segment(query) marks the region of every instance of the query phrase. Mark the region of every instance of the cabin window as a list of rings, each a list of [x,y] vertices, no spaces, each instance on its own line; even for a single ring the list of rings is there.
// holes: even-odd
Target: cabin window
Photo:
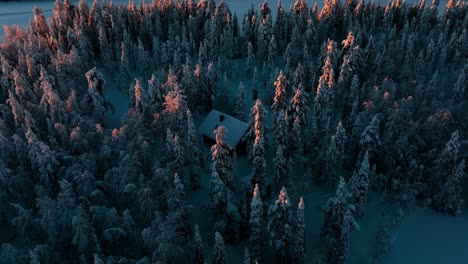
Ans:
[[[222,122],[224,121],[225,117],[224,115],[220,115],[219,117],[219,121]]]

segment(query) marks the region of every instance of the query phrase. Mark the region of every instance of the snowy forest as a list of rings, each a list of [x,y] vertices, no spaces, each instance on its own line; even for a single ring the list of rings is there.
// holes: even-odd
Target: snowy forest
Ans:
[[[238,13],[232,12],[225,0],[154,0],[149,3],[114,4],[110,1],[78,2],[56,0],[50,18],[37,6],[33,11],[34,16],[27,27],[4,26],[5,34],[0,49],[0,264],[70,263],[85,264],[214,263],[282,263],[342,264],[350,262],[352,247],[367,249],[356,263],[384,263],[392,250],[398,229],[418,207],[456,219],[464,213],[468,182],[464,179],[468,146],[468,5],[463,1],[448,0],[445,8],[439,8],[439,0],[409,4],[400,0],[392,0],[385,4],[353,0],[325,0],[321,7],[298,0],[290,7],[271,1]],[[244,149],[228,144],[230,136],[238,132],[218,124],[210,131],[213,141],[207,142],[198,127],[213,108],[245,123],[247,128],[241,139]],[[354,237],[360,232],[370,233],[366,243]],[[124,102],[115,99],[119,94],[125,98]],[[119,112],[118,121],[109,121]]]

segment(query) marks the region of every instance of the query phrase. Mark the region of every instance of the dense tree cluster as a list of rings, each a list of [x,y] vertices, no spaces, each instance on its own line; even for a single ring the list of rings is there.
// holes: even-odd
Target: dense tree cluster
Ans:
[[[465,172],[468,94],[467,88],[468,60],[468,6],[462,1],[449,1],[442,15],[437,13],[439,2],[410,4],[396,0],[385,4],[360,1],[325,1],[321,10],[300,0],[288,11],[279,3],[275,16],[265,0],[258,10],[253,7],[239,20],[224,1],[202,0],[131,2],[126,5],[95,1],[90,5],[84,0],[75,5],[68,0],[56,0],[51,18],[45,18],[40,7],[33,8],[34,17],[27,28],[7,27],[0,51],[0,263],[153,263],[186,263],[188,259],[198,263],[224,263],[230,258],[225,245],[249,240],[244,263],[267,263],[266,248],[274,249],[278,263],[304,262],[306,257],[316,257],[325,263],[345,263],[349,249],[350,233],[358,228],[356,221],[365,215],[367,194],[374,189],[400,202],[423,198],[434,210],[458,216],[463,210],[462,182]],[[201,146],[195,123],[212,107],[249,122],[245,140],[253,170],[246,181],[236,179],[235,152],[226,139],[230,132],[223,125],[216,128],[210,161],[208,149]],[[338,190],[326,207],[322,232],[322,256],[311,256],[306,249],[307,208],[297,185],[327,182]],[[208,218],[196,221],[211,221],[210,234],[204,234],[196,224],[189,221],[193,209],[187,194],[189,187],[208,194],[206,205]],[[119,127],[113,128],[106,118],[115,109],[105,91],[114,86],[129,97],[128,109]],[[209,251],[205,251],[202,236],[213,239]],[[209,185],[203,186],[202,172],[208,171]],[[245,111],[253,105],[250,119]]]

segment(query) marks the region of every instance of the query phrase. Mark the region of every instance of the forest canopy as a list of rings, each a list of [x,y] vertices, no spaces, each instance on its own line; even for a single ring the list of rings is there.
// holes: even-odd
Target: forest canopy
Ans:
[[[376,250],[369,259],[379,262],[388,251],[390,236],[412,206],[426,206],[441,213],[456,216],[463,212],[468,128],[468,34],[468,7],[465,2],[449,0],[442,15],[438,13],[439,0],[411,4],[397,0],[385,4],[352,0],[340,1],[325,0],[322,9],[299,0],[288,10],[279,3],[274,15],[267,1],[240,14],[233,13],[226,2],[209,0],[156,0],[146,3],[115,4],[109,1],[78,2],[56,0],[51,17],[46,18],[39,7],[33,9],[34,17],[27,28],[6,25],[0,52],[0,263],[231,263],[225,246],[239,245],[247,263],[346,263],[353,232],[359,230],[359,222],[370,215],[366,208],[370,193],[393,205],[392,219],[376,234]],[[227,143],[228,130],[222,126],[214,128],[215,143],[205,147],[198,132],[199,121],[214,108],[249,124],[242,141],[247,145],[245,158]],[[305,215],[308,209],[304,190],[313,185],[325,190],[329,198],[318,217],[322,219],[321,236],[313,239]],[[116,129],[108,123],[109,116],[118,106],[108,94],[109,90],[128,95],[128,109]],[[309,241],[319,239],[320,248]]]

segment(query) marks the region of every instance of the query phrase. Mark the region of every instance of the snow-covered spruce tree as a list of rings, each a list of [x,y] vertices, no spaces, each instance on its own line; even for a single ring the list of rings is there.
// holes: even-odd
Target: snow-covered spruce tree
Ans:
[[[269,207],[268,214],[269,217],[268,230],[270,234],[270,244],[274,249],[276,253],[278,259],[280,263],[287,263],[291,260],[290,249],[291,245],[292,247],[293,232],[295,225],[295,221],[291,207],[292,205],[289,199],[285,188],[283,187],[277,199],[274,204]]]
[[[239,84],[234,112],[234,117],[238,118],[240,120],[245,121],[246,117],[246,102],[245,91],[245,87],[242,81]]]
[[[264,218],[263,211],[263,203],[260,194],[259,185],[255,183],[255,187],[253,192],[253,196],[251,204],[250,217],[249,223],[250,229],[249,245],[250,253],[250,258],[258,262],[258,263],[262,263],[263,257],[264,247],[263,216]]]
[[[219,232],[216,232],[215,235],[215,241],[213,251],[213,255],[212,264],[224,264],[226,261],[226,257],[224,240],[222,236]]]
[[[355,171],[349,183],[350,194],[351,196],[350,201],[355,207],[355,212],[358,217],[361,217],[364,213],[364,208],[366,200],[367,193],[370,188],[369,174],[370,172],[369,155],[367,151],[366,153],[360,167],[358,172]]]
[[[219,176],[218,172],[212,172],[212,175],[209,187],[209,207],[215,214],[219,216],[224,217],[226,210],[227,206],[228,188],[224,183]]]
[[[280,186],[281,183],[285,183],[288,179],[287,178],[290,171],[289,163],[286,158],[284,153],[286,149],[286,145],[280,144],[276,146],[276,150],[274,160],[273,159],[274,165],[274,176],[273,174],[274,182],[276,187]]]
[[[167,196],[166,199],[166,203],[169,210],[174,211],[180,211],[182,216],[186,215],[185,214],[185,195],[184,186],[182,182],[181,183],[181,179],[177,173],[175,173],[174,178],[173,184],[173,188],[169,191]]]
[[[271,69],[274,69],[276,67],[276,63],[278,55],[278,48],[277,41],[274,34],[273,36],[271,37],[268,49],[268,57],[267,61],[268,65]]]
[[[455,103],[459,103],[465,99],[467,98],[467,83],[468,67],[468,63],[466,63],[464,67],[460,73],[458,78],[454,86],[453,92],[452,95],[452,99]]]
[[[252,76],[254,72],[254,53],[253,46],[251,42],[249,42],[247,48],[247,63],[246,61],[247,72],[248,76]]]
[[[185,138],[187,119],[186,112],[187,114],[188,106],[186,100],[186,96],[184,92],[180,86],[176,83],[174,83],[174,89],[170,91],[165,97],[164,108],[163,113],[167,119],[167,124],[171,129],[179,134],[183,138]]]
[[[216,144],[211,147],[212,157],[212,161],[211,170],[214,175],[215,172],[218,176],[227,187],[230,187],[232,182],[231,175],[233,168],[232,160],[234,155],[234,150],[229,145],[226,141],[226,134],[228,133],[227,129],[223,126],[219,126],[214,132],[216,139]]]
[[[289,104],[288,113],[290,120],[298,119],[298,124],[301,129],[301,133],[308,125],[309,110],[308,103],[308,96],[304,89],[303,83],[299,83],[295,90],[295,93]]]
[[[148,113],[148,103],[146,93],[139,80],[137,78],[135,81],[135,85],[133,89],[134,95],[134,100],[135,100],[133,105],[136,112],[140,116],[147,115]]]
[[[342,167],[343,163],[344,156],[345,146],[347,140],[346,131],[343,126],[341,122],[340,122],[337,127],[335,135],[331,137],[330,143],[327,150],[326,154],[325,167],[325,174],[327,174],[327,179],[335,185],[337,179],[336,176],[336,169]]]
[[[76,249],[78,254],[81,255],[88,256],[92,253],[99,247],[97,239],[94,228],[87,214],[81,206],[78,209],[78,214],[72,218],[73,237],[72,244]]]
[[[457,215],[461,214],[464,201],[461,195],[462,191],[460,184],[461,179],[464,177],[464,160],[458,162],[458,154],[461,147],[458,130],[451,134],[451,138],[447,143],[444,149],[437,160],[437,165],[435,169],[435,175],[436,179],[432,181],[435,186],[431,187],[436,191],[433,197],[433,207],[442,212]]]
[[[256,123],[261,122],[259,117],[259,113],[257,111],[255,128],[256,128],[255,135],[256,133],[254,144],[252,150],[252,159],[253,169],[251,178],[251,182],[252,186],[258,184],[263,187],[265,183],[266,163],[264,155],[265,157],[265,136],[260,129],[256,129],[261,126]]]
[[[380,130],[379,126],[380,122],[377,115],[372,118],[370,123],[364,130],[361,134],[360,137],[359,145],[361,149],[360,153],[359,162],[363,159],[366,152],[369,151],[369,162],[372,166],[375,162],[377,152],[377,148],[381,145],[380,136]]]
[[[303,199],[303,197],[300,197],[300,200],[298,205],[296,221],[296,231],[294,249],[294,259],[295,263],[302,263],[304,262],[305,250],[305,226],[304,211],[305,205]]]
[[[179,173],[182,175],[184,167],[185,160],[185,156],[183,143],[180,137],[176,134],[171,138],[172,134],[172,133],[168,128],[168,132],[166,140],[167,140],[166,145],[168,148],[168,153],[170,153],[170,160],[167,165],[171,173]]]
[[[39,177],[40,182],[44,187],[49,188],[52,181],[51,181],[55,174],[56,169],[59,164],[56,158],[56,154],[52,151],[48,145],[38,139],[36,135],[29,127],[25,136],[29,145],[28,153],[32,166],[38,170],[40,174]]]
[[[327,57],[325,64],[322,69],[323,73],[320,77],[314,100],[314,108],[315,126],[317,127],[317,131],[316,136],[320,137],[328,133],[328,126],[327,128],[328,121],[332,114],[332,107],[334,99],[333,91],[334,85],[333,69],[330,57]]]
[[[438,209],[439,211],[451,214],[457,216],[461,214],[463,208],[464,200],[462,197],[462,189],[460,185],[461,180],[463,179],[465,173],[464,171],[465,163],[463,159],[457,166],[454,172],[450,175],[448,177],[445,183],[441,186],[439,191],[434,197],[434,207]]]
[[[247,247],[244,251],[244,262],[242,263],[247,264],[251,264],[251,259],[250,254],[248,249]]]
[[[195,251],[194,256],[195,254],[195,259],[194,263],[197,264],[204,264],[205,262],[204,254],[203,249],[203,242],[200,233],[199,226],[195,224],[194,244],[195,242]]]
[[[249,155],[249,159],[253,159],[253,147],[258,134],[264,139],[264,146],[267,147],[268,143],[265,137],[266,133],[266,114],[261,100],[257,98],[255,105],[251,108],[250,119],[247,131],[243,139],[247,144],[247,151]]]
[[[325,248],[324,255],[325,262],[329,264],[342,264],[346,263],[347,255],[348,257],[350,233],[359,228],[353,216],[352,208],[354,209],[352,205],[348,204],[347,198],[349,195],[346,187],[346,183],[343,177],[340,177],[340,181],[337,188],[336,197],[332,198],[328,201],[327,209],[325,214],[324,223],[321,236],[323,240]]]
[[[85,114],[89,115],[93,118],[98,122],[102,122],[104,119],[104,114],[108,108],[108,104],[104,97],[104,85],[105,83],[103,74],[94,67],[94,68],[87,72],[86,76],[88,83],[88,91],[82,101],[82,109]]]
[[[286,94],[287,82],[286,78],[284,75],[282,70],[274,83],[275,88],[275,92],[274,101],[271,107],[271,108],[273,116],[274,127],[278,126],[278,119],[280,118],[284,118],[279,116],[280,111],[286,112],[286,108],[288,103],[287,100],[287,92]]]
[[[201,159],[201,155],[199,147],[199,137],[193,121],[192,115],[190,111],[191,110],[187,110],[187,138],[185,148],[185,152],[186,156],[184,160],[188,162],[189,169],[190,179],[192,189],[198,189],[200,186],[200,164],[202,163]]]

